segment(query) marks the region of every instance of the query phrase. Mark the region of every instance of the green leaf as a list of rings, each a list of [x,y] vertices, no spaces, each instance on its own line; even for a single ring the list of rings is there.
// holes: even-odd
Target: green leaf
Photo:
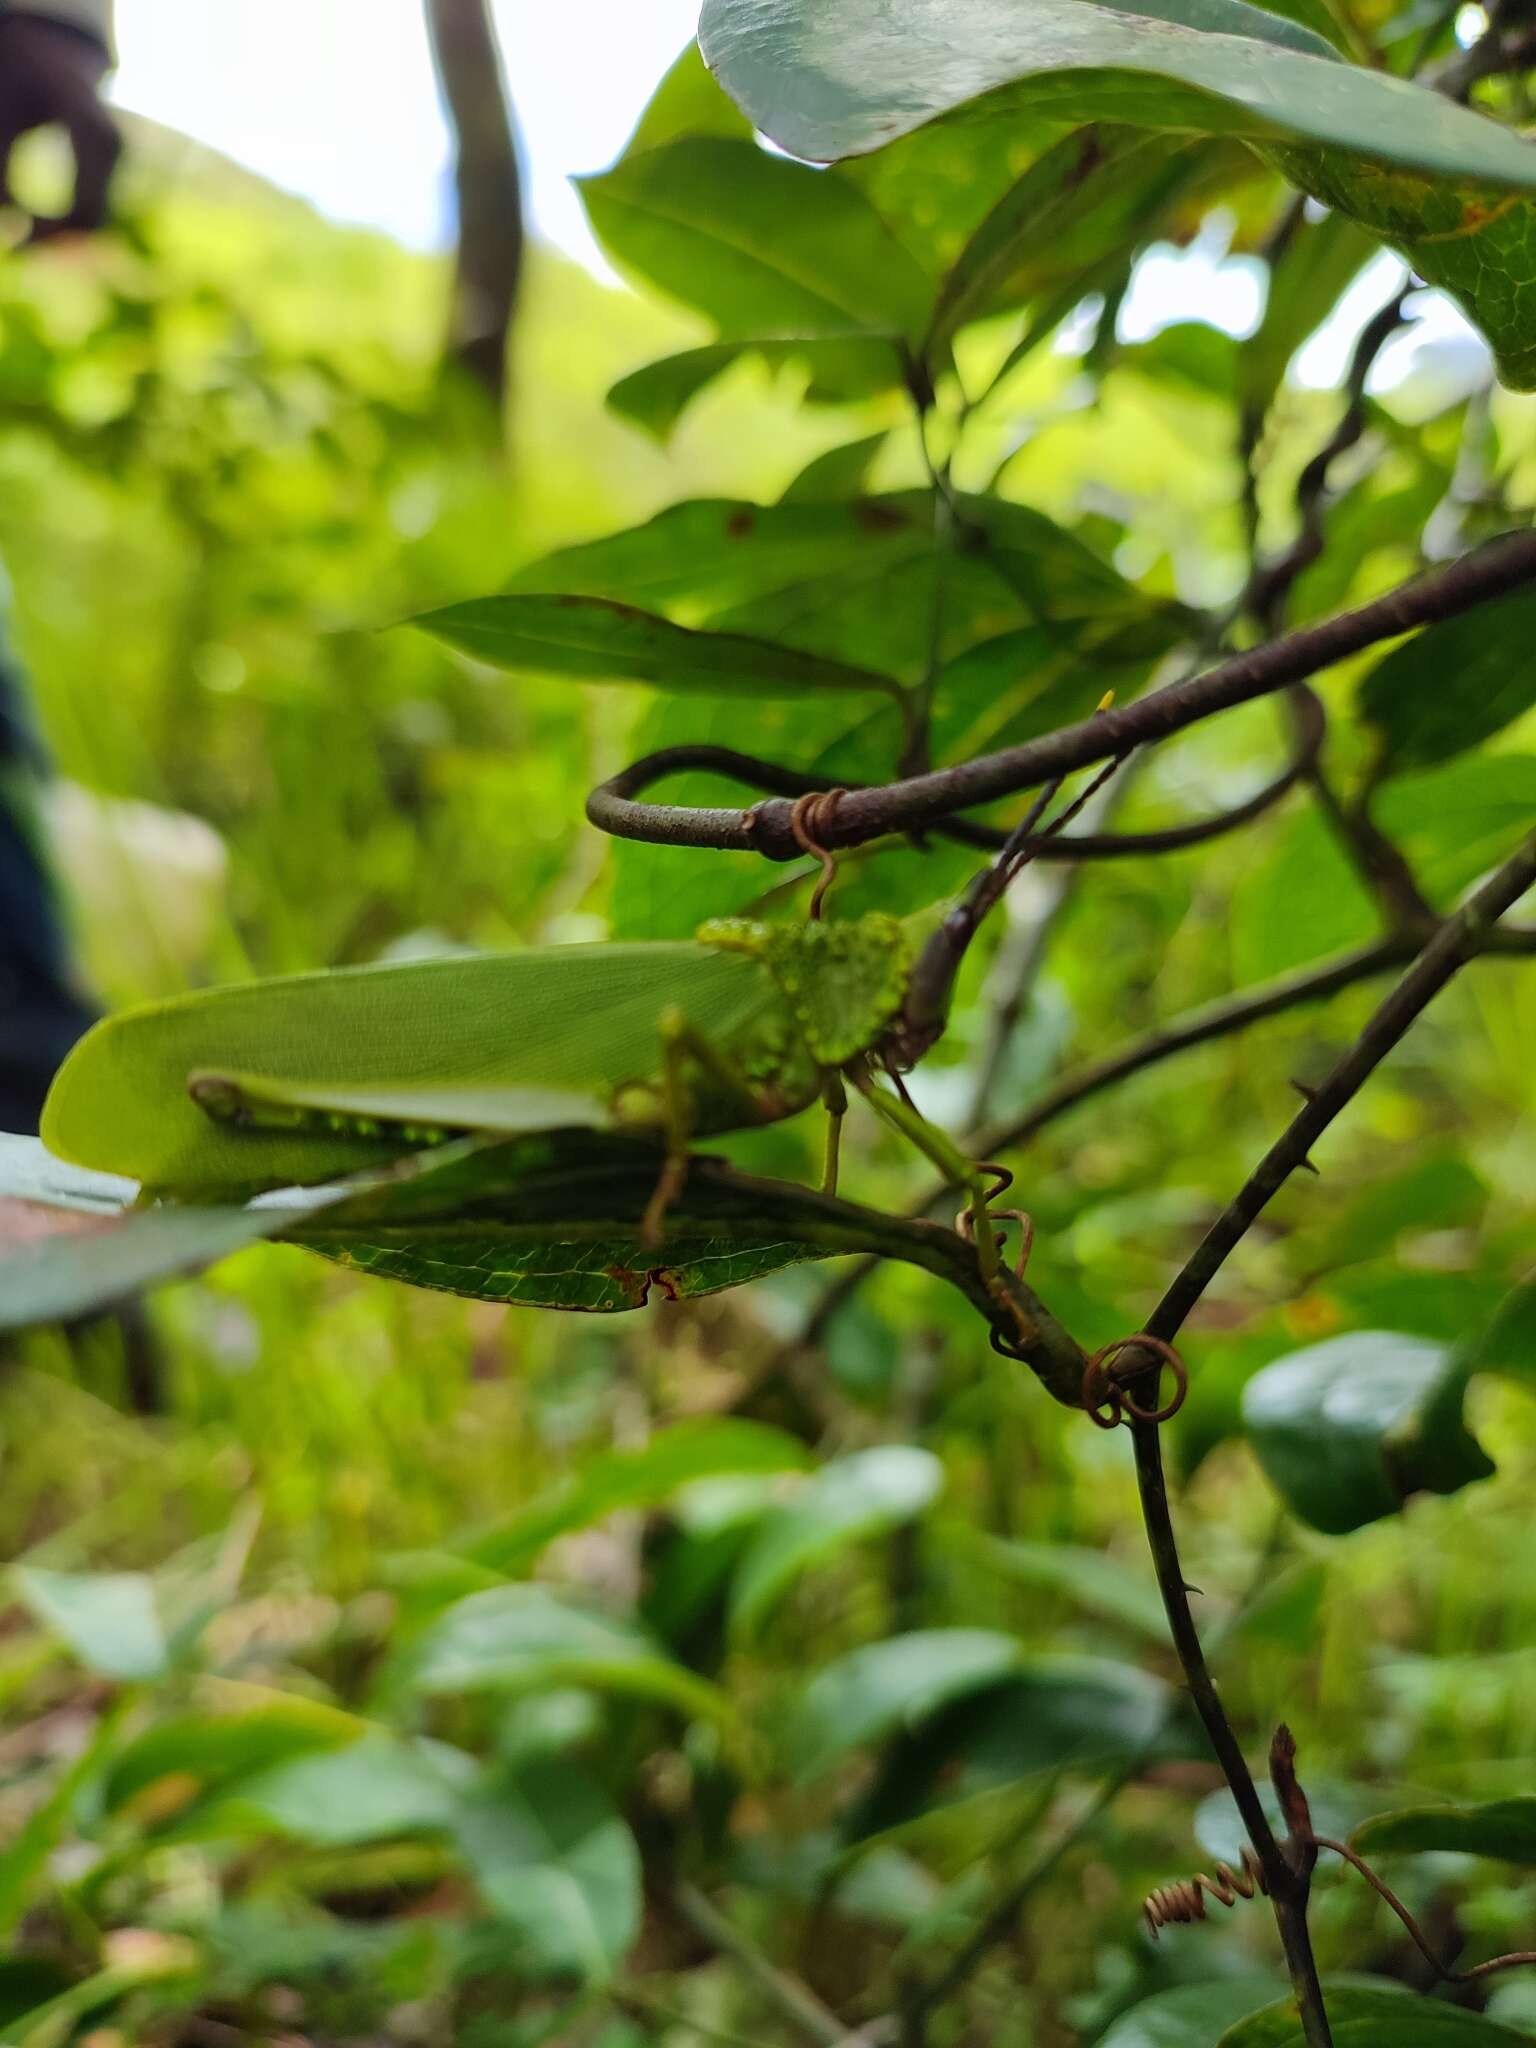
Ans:
[[[461,1807],[455,1836],[484,1902],[499,1923],[514,1934],[518,1968],[598,1984],[611,1976],[638,1935],[641,1908],[641,1865],[633,1835],[602,1790],[574,1765],[547,1756],[534,1765],[494,1775]]]
[[[816,1472],[791,1501],[767,1514],[753,1536],[732,1580],[729,1615],[732,1634],[742,1639],[754,1635],[797,1576],[851,1546],[904,1524],[922,1513],[938,1495],[943,1482],[942,1466],[930,1452],[909,1446],[886,1445],[836,1460]]]
[[[946,1525],[937,1532],[944,1541],[951,1542],[965,1559],[1020,1584],[1045,1589],[1089,1612],[1119,1623],[1160,1644],[1167,1640],[1167,1622],[1160,1597],[1151,1576],[1097,1550],[1072,1544],[997,1538],[959,1524]]]
[[[643,1142],[564,1131],[525,1138],[506,1146],[448,1148],[446,1165],[434,1168],[430,1154],[411,1178],[382,1182],[290,1230],[290,1240],[364,1269],[482,1298],[609,1312],[641,1307],[653,1287],[682,1299],[708,1293],[802,1261],[848,1253],[872,1253],[912,1263],[957,1287],[984,1317],[1021,1349],[1056,1398],[1077,1406],[1084,1360],[1074,1341],[1023,1283],[1006,1276],[1010,1307],[981,1282],[974,1254],[956,1232],[842,1201],[797,1185],[739,1174],[715,1159],[696,1157],[669,1211],[667,1233],[659,1247],[643,1242],[640,1224],[655,1187],[660,1155]]]
[[[1240,985],[1267,980],[1299,966],[1368,941],[1377,934],[1379,922],[1376,906],[1319,809],[1311,804],[1283,825],[1268,857],[1233,895],[1229,919],[1233,979]]]
[[[1375,238],[1341,212],[1330,212],[1322,221],[1302,223],[1271,267],[1263,317],[1258,328],[1238,352],[1238,395],[1243,406],[1255,417],[1263,418],[1293,356],[1332,311],[1342,294],[1376,250]]]
[[[1372,815],[1386,833],[1403,847],[1432,900],[1446,902],[1502,859],[1524,835],[1536,810],[1536,756],[1498,754],[1460,758],[1426,772],[1396,775],[1373,796]]]
[[[1335,2048],[1497,2048],[1528,2044],[1529,2039],[1477,2014],[1424,1997],[1411,1997],[1400,1989],[1324,1988]],[[1305,2048],[1305,2037],[1293,1997],[1288,1997],[1239,2022],[1221,2036],[1217,2048]]]
[[[183,1714],[158,1721],[117,1751],[102,1790],[103,1806],[108,1813],[134,1807],[168,1782],[186,1781],[187,1798],[178,1798],[171,1815],[179,1819],[191,1803],[279,1765],[356,1740],[359,1728],[352,1716],[295,1696],[277,1696],[257,1708],[225,1715]]]
[[[744,359],[754,359],[775,370],[791,364],[802,368],[808,379],[806,398],[814,402],[844,405],[900,386],[904,378],[900,352],[883,338],[806,338],[797,340],[763,339],[717,343],[673,354],[626,375],[609,389],[605,402],[614,411],[664,442],[686,409],[720,377]]]
[[[652,1508],[665,1502],[682,1487],[723,1474],[772,1474],[802,1470],[809,1459],[804,1445],[784,1431],[750,1420],[729,1418],[686,1420],[659,1431],[639,1449],[611,1451],[589,1458],[572,1478],[542,1500],[535,1501],[459,1547],[475,1562],[509,1574],[523,1570],[551,1542],[619,1510]]]
[[[1156,221],[1192,178],[1199,159],[1178,144],[1149,138],[1144,130],[1105,124],[1081,129],[1045,151],[999,200],[975,231],[944,280],[925,346],[930,353],[946,345],[965,324],[1020,305],[1074,281],[1081,290],[1107,259],[1124,254],[1153,233]]]
[[[467,601],[419,616],[410,623],[487,664],[521,674],[560,676],[596,683],[641,682],[672,691],[734,696],[791,697],[825,692],[897,694],[900,686],[891,678],[740,634],[699,632],[609,600],[561,594],[507,595]]]
[[[1257,2002],[1274,1997],[1282,1987],[1282,1980],[1271,1974],[1232,1977],[1165,1990],[1142,2002],[1116,2020],[1098,2042],[1095,2048],[1217,2048],[1227,2027],[1253,2012]]]
[[[1465,1375],[1447,1347],[1396,1333],[1364,1330],[1316,1344],[1265,1366],[1244,1388],[1243,1417],[1250,1440],[1267,1475],[1297,1513],[1325,1533],[1343,1534],[1395,1512],[1415,1492],[1451,1493],[1495,1469],[1462,1420]]]
[[[1306,1791],[1316,1831],[1336,1839],[1349,1838],[1379,1797],[1379,1793],[1361,1785],[1336,1781],[1308,1772]],[[1246,1829],[1230,1792],[1224,1788],[1202,1799],[1193,1816],[1193,1833],[1205,1854],[1236,1866],[1248,1841]],[[1272,1787],[1266,1781],[1258,1787],[1261,1804],[1278,1836],[1283,1837],[1289,1828]]]
[[[10,1574],[11,1590],[37,1621],[66,1644],[86,1667],[108,1678],[127,1681],[162,1677],[168,1669],[168,1648],[151,1578],[141,1573],[71,1574],[19,1565]]]
[[[1016,1673],[958,1699],[891,1743],[876,1779],[844,1825],[851,1840],[906,1823],[940,1802],[959,1801],[1062,1770],[1092,1773],[1135,1762],[1204,1755],[1203,1740],[1168,1686],[1136,1667],[1099,1658],[1055,1655],[1029,1658]]]
[[[1360,713],[1379,735],[1381,765],[1387,773],[1436,766],[1473,747],[1514,720],[1536,703],[1536,673],[1529,652],[1536,625],[1536,590],[1522,589],[1472,612],[1434,624],[1392,650],[1365,675],[1357,697]]]
[[[1525,1795],[1472,1806],[1435,1806],[1406,1809],[1374,1817],[1355,1829],[1351,1844],[1370,1857],[1382,1852],[1447,1853],[1476,1855],[1527,1866],[1536,1865],[1536,1796]]]
[[[748,123],[705,66],[696,41],[689,43],[666,73],[647,104],[624,150],[625,157],[651,150],[687,136],[716,135],[744,139],[752,134]]]
[[[858,1648],[823,1668],[810,1681],[793,1711],[785,1741],[801,1778],[811,1778],[849,1750],[881,1740],[897,1730],[913,1728],[943,1706],[1016,1670],[1024,1659],[1018,1639],[993,1631],[963,1628],[940,1628],[912,1632]]]
[[[869,471],[889,440],[888,431],[882,430],[829,449],[811,460],[786,487],[779,502],[783,504],[838,503],[858,498],[864,488]]]
[[[1490,1370],[1529,1384],[1536,1384],[1536,1277],[1528,1277],[1504,1297],[1484,1331],[1465,1339],[1459,1350],[1460,1369],[1467,1375]]]
[[[1536,206],[1499,182],[1440,173],[1431,176],[1377,162],[1363,162],[1338,149],[1279,149],[1273,155],[1281,169],[1312,196],[1346,214],[1402,252],[1419,275],[1456,298],[1491,342],[1501,380],[1515,390],[1531,390],[1536,382]]]
[[[578,181],[593,231],[614,263],[709,317],[725,338],[845,336],[852,334],[915,335],[926,315],[933,284],[855,186],[765,151],[749,140],[694,135],[621,158],[609,171]]]
[[[670,1658],[645,1632],[562,1598],[543,1587],[517,1585],[477,1592],[449,1607],[429,1625],[409,1654],[408,1677],[412,1688],[427,1695],[484,1691],[515,1693],[575,1686],[653,1700],[696,1718],[728,1719],[731,1710],[723,1695]]]
[[[1319,143],[1443,176],[1476,179],[1517,191],[1536,189],[1536,151],[1521,139],[1423,87],[1336,60],[1320,40],[1251,8],[1217,15],[1168,0],[1152,19],[1079,0],[1035,0],[1025,9],[1007,0],[940,0],[920,12],[891,10],[876,0],[706,0],[699,38],[707,63],[755,125],[795,156],[823,162],[868,151],[990,93],[988,115],[1035,109],[1088,120],[1106,117],[1156,128]],[[1236,33],[1211,31],[1217,18]]]
[[[471,1758],[442,1744],[406,1740],[382,1732],[366,1735],[342,1748],[295,1758],[238,1783],[220,1804],[211,1824],[246,1831],[274,1832],[314,1847],[341,1848],[421,1833],[445,1834],[458,1820],[465,1783],[474,1774]]]

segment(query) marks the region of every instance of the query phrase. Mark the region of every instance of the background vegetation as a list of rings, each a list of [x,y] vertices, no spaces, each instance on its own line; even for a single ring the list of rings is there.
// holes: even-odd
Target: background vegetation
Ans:
[[[1153,1994],[1229,1979],[1232,2020],[1284,1987],[1263,1914],[1151,1944],[1136,1921],[1141,1893],[1234,1842],[1225,1792],[1180,1718],[1124,1444],[1055,1408],[917,1273],[882,1272],[813,1355],[795,1342],[820,1283],[795,1273],[719,1299],[589,1322],[423,1295],[264,1246],[153,1299],[164,1412],[130,1414],[118,1328],[28,1336],[0,1384],[0,1547],[23,1566],[0,1641],[0,1918],[18,1938],[0,1992],[30,2042],[495,2044],[830,2040],[957,1976],[935,2038],[1132,2048],[1199,2038],[1179,2016],[1115,2029]],[[924,455],[899,395],[805,410],[803,369],[742,360],[691,406],[664,447],[602,404],[616,378],[713,330],[534,251],[518,330],[508,469],[479,394],[438,373],[443,281],[434,266],[330,226],[167,136],[135,134],[126,232],[0,267],[0,549],[15,581],[15,628],[66,783],[58,795],[72,901],[95,984],[113,1005],[208,981],[450,947],[688,932],[700,911],[681,855],[612,849],[578,820],[588,787],[679,728],[671,706],[493,675],[385,622],[503,584],[528,559],[709,493],[772,504],[819,453],[864,437],[879,487],[924,486]],[[1526,1142],[1536,990],[1519,963],[1491,962],[1446,995],[1243,1250],[1187,1335],[1195,1392],[1172,1430],[1189,1564],[1235,1720],[1257,1748],[1283,1705],[1336,1832],[1384,1807],[1518,1792],[1536,1770],[1536,1604],[1525,1543],[1536,1451],[1522,1370],[1474,1381],[1470,1412],[1497,1474],[1339,1538],[1287,1516],[1242,1439],[1239,1394],[1256,1369],[1304,1342],[1367,1327],[1449,1341],[1482,1324],[1528,1263],[1536,1185]],[[1189,1007],[1366,939],[1372,911],[1307,796],[1220,848],[1022,889],[1009,934],[972,977],[922,1100],[949,1121],[1024,1104],[1060,1068]],[[1153,595],[1219,608],[1241,588],[1248,554],[1231,338],[1194,318],[1132,345],[1087,320],[1029,359],[988,426],[1005,496],[1054,515]],[[1030,1278],[1085,1343],[1122,1335],[1285,1117],[1290,1077],[1318,1073],[1359,1028],[1372,996],[1359,989],[1164,1064],[1052,1125],[1016,1164],[1038,1235]],[[1296,619],[1360,601],[1492,526],[1527,519],[1536,482],[1536,402],[1496,388],[1474,346],[1370,399],[1323,557],[1295,585]],[[1424,760],[1392,786],[1392,824],[1441,898],[1477,875],[1528,812],[1536,775],[1528,718],[1469,761]],[[1247,795],[1275,744],[1274,711],[1259,705],[1157,754],[1116,821],[1152,825]],[[1421,1857],[1403,1883],[1439,1941],[1474,1956],[1528,1942],[1536,1904],[1525,1861]],[[1337,423],[1340,399],[1287,382],[1265,418],[1259,532],[1277,547],[1293,532],[1295,477]],[[1327,1876],[1314,1912],[1323,1963],[1423,1981],[1399,1930],[1355,1881]],[[896,1205],[911,1170],[863,1125],[850,1134],[849,1189]],[[1056,941],[1000,1056],[992,1019],[1048,909]],[[1280,196],[1268,176],[1211,230],[1255,248]],[[924,1683],[850,1652],[938,1629]],[[1282,366],[1354,274],[1341,262],[1283,336]],[[810,1176],[813,1132],[754,1140],[756,1161]],[[1017,337],[1013,316],[964,337],[980,370]],[[1536,1992],[1511,1979],[1487,2010],[1536,2025]],[[490,1635],[458,1601],[519,1588]],[[1364,663],[1324,679],[1348,706]]]

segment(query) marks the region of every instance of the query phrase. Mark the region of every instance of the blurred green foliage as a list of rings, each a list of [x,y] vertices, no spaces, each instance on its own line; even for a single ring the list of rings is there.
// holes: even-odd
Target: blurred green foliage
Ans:
[[[0,1919],[19,1937],[0,1971],[0,2026],[31,2042],[444,2044],[791,2042],[882,2015],[945,1969],[1109,1779],[1127,1781],[933,2020],[935,2040],[1140,2048],[1210,2040],[1282,1991],[1261,1912],[1151,1947],[1136,1925],[1141,1892],[1200,1861],[1190,1796],[1217,1790],[1159,1628],[1124,1445],[1051,1404],[923,1274],[891,1265],[845,1309],[820,1360],[794,1345],[818,1283],[805,1272],[604,1324],[452,1300],[260,1246],[153,1300],[165,1412],[129,1415],[117,1327],[27,1337],[0,1383],[0,1546],[19,1563],[0,1649]],[[786,490],[804,507],[867,485],[899,506],[928,485],[911,413],[858,340],[783,346],[599,284],[546,252],[533,265],[506,434],[437,370],[441,272],[372,238],[335,229],[171,137],[137,133],[127,233],[0,267],[0,539],[44,724],[59,761],[58,840],[91,976],[113,1004],[225,979],[478,945],[678,932],[783,880],[751,860],[608,846],[578,820],[586,790],[646,746],[707,737],[843,766],[890,752],[889,728],[791,705],[676,700],[498,675],[387,622],[497,590],[558,548],[540,585],[635,596],[649,557],[598,539],[658,516],[688,584],[635,599],[745,630],[786,616],[786,578],[749,588]],[[1488,962],[1444,997],[1235,1256],[1187,1334],[1194,1393],[1171,1432],[1192,1576],[1234,1718],[1255,1751],[1281,1710],[1350,1814],[1394,1810],[1410,1901],[1470,1956],[1527,1943],[1536,1903],[1521,1798],[1536,1772],[1536,1590],[1524,1565],[1536,1454],[1520,1304],[1492,1319],[1531,1261],[1534,987],[1519,963]],[[1281,376],[1362,255],[1329,243],[1295,289],[1307,320],[1266,319],[1257,361],[1194,319],[1128,345],[1081,326],[1033,352],[972,420],[956,483],[1000,488],[999,522],[1049,514],[1074,560],[1108,563],[1158,607],[1230,604],[1247,560],[1233,400],[1267,400],[1256,520],[1266,550],[1291,538],[1294,479],[1337,421],[1338,399]],[[921,1100],[958,1129],[979,1097],[994,1003],[1034,922],[1056,918],[1049,963],[995,1069],[993,1107],[1025,1105],[1058,1069],[1205,1001],[1365,939],[1372,911],[1315,806],[1302,794],[1217,850],[1093,867],[1064,897],[1032,875],[995,950],[970,971]],[[1014,1163],[1037,1231],[1029,1279],[1086,1345],[1138,1327],[1169,1272],[1372,1002],[1359,988],[1152,1069],[1052,1126]],[[1536,404],[1431,365],[1367,404],[1367,436],[1292,605],[1298,621],[1365,598],[1487,526],[1528,521],[1536,485]],[[1422,1340],[1416,1448],[1451,1383],[1495,1474],[1330,1538],[1283,1514],[1245,1440],[1245,1389],[1288,1353],[1382,1329]],[[1336,772],[1354,780],[1401,756],[1377,811],[1441,903],[1498,858],[1528,820],[1536,763],[1523,697],[1469,770],[1383,696],[1389,656],[1329,673]],[[1091,709],[1114,655],[1053,670],[1027,621],[987,668],[999,596],[979,569],[955,579],[955,753],[1040,731]],[[1182,737],[1138,770],[1118,822],[1152,827],[1247,796],[1283,737],[1263,704]],[[861,601],[816,613],[816,652],[920,671],[924,562],[888,521]],[[934,264],[953,257],[919,200],[964,179],[940,130],[855,166],[846,183]],[[1399,1932],[1357,1883],[1327,1878],[1314,1903],[1323,1964],[1416,1979]],[[973,856],[898,848],[843,863],[839,904],[930,902],[969,873]],[[648,116],[652,149],[753,150],[688,70]],[[847,1192],[894,1209],[924,1180],[863,1123],[849,1133]],[[978,392],[1022,338],[1014,299],[955,340],[962,379]],[[814,1133],[792,1125],[731,1144],[756,1169],[813,1179]],[[699,498],[762,512],[744,571],[697,529]],[[756,151],[764,220],[813,174]],[[1355,1446],[1374,1486],[1396,1412]],[[1293,1502],[1318,1479],[1258,1446]],[[1491,2007],[1517,2028],[1536,2000],[1510,1982]],[[634,165],[595,187],[594,218],[621,205]],[[1131,645],[1117,665],[1133,691],[1159,649]],[[1279,180],[1251,173],[1255,220],[1280,206]],[[1010,288],[1031,302],[1060,288],[1048,264]],[[800,580],[830,566],[830,514]]]

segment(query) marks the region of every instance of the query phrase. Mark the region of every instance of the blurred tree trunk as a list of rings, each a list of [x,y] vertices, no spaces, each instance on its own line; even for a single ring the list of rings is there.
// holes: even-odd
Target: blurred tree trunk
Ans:
[[[455,135],[458,244],[448,347],[500,404],[506,392],[509,337],[516,307],[525,243],[520,175],[514,125],[488,0],[426,0],[426,15],[436,71]]]

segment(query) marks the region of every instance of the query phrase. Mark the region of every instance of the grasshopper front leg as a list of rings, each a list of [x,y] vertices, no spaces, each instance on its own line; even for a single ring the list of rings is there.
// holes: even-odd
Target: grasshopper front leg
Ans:
[[[691,1144],[697,1121],[692,1075],[704,1073],[729,1101],[740,1103],[746,1122],[760,1122],[775,1112],[773,1092],[753,1082],[722,1050],[691,1024],[681,1010],[669,1007],[658,1020],[663,1049],[661,1094],[667,1153],[659,1178],[640,1221],[641,1242],[650,1250],[662,1243],[667,1211],[681,1193],[686,1180]]]
[[[928,1121],[909,1101],[877,1087],[867,1070],[856,1078],[860,1089],[880,1116],[926,1156],[950,1182],[966,1191],[978,1264],[983,1280],[990,1287],[998,1280],[1000,1269],[999,1248],[987,1202],[990,1192],[975,1162],[965,1155],[942,1130]]]

